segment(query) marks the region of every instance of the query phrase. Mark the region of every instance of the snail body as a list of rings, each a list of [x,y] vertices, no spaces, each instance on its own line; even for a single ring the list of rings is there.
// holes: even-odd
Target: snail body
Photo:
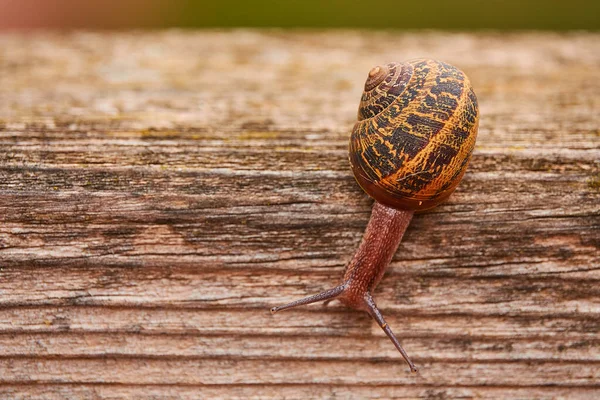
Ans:
[[[341,284],[330,290],[271,309],[272,313],[301,305],[337,299],[347,306],[368,312],[384,331],[408,363],[412,371],[417,370],[379,311],[371,294],[381,279],[397,248],[414,213],[435,207],[449,197],[463,177],[475,145],[479,119],[477,99],[467,76],[454,66],[435,60],[419,59],[401,63],[393,63],[373,68],[369,73],[359,107],[358,118],[351,135],[349,149],[349,160],[356,179],[361,188],[375,200],[370,220],[358,250],[346,268]]]

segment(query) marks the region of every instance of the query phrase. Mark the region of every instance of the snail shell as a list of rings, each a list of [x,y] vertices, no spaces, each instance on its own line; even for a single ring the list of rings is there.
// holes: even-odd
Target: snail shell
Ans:
[[[477,99],[469,80],[464,73],[455,67],[439,61],[424,59],[419,59],[401,63],[393,63],[373,68],[369,73],[358,111],[358,121],[354,126],[350,141],[349,156],[353,172],[360,186],[377,201],[394,208],[420,211],[431,208],[445,200],[454,190],[462,178],[474,148],[479,120]]]

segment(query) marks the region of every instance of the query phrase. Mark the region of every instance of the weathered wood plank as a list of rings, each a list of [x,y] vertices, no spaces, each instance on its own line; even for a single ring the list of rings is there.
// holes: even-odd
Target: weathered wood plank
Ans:
[[[199,310],[191,308],[170,307],[166,308],[62,306],[58,307],[34,307],[0,308],[0,329],[5,333],[46,333],[77,332],[146,334],[234,335],[241,334],[252,335],[320,337],[330,336],[345,337],[359,337],[370,340],[381,336],[379,328],[371,324],[368,317],[342,309],[336,312],[323,308],[316,308],[289,314],[286,319],[274,319],[270,314],[258,312],[252,309],[216,308]],[[477,338],[501,341],[505,340],[536,339],[559,340],[566,335],[571,340],[589,341],[596,338],[600,329],[600,321],[589,316],[572,315],[560,317],[554,315],[531,317],[527,315],[501,316],[482,315],[475,317],[467,313],[443,315],[416,313],[396,313],[387,311],[389,323],[395,325],[395,330],[401,337],[464,339],[466,343]]]
[[[13,399],[154,398],[596,398],[600,390],[600,69],[600,37],[596,34],[467,34],[368,32],[188,32],[0,35],[0,397]],[[422,371],[412,376],[385,337],[366,315],[346,310],[338,304],[312,306],[272,317],[267,308],[335,285],[358,243],[369,216],[371,202],[355,183],[347,163],[347,142],[366,72],[374,64],[420,56],[440,58],[464,68],[478,92],[482,115],[478,144],[466,178],[447,203],[415,218],[375,296],[380,307]]]
[[[235,359],[155,359],[149,353],[147,357],[90,359],[70,358],[52,359],[40,358],[28,359],[16,358],[0,365],[0,382],[19,383],[30,381],[41,383],[65,383],[69,382],[127,384],[153,384],[157,382],[164,384],[196,385],[259,384],[334,384],[385,385],[488,386],[535,386],[556,385],[598,387],[600,369],[597,364],[569,362],[476,362],[450,362],[443,360],[419,362],[427,372],[423,374],[411,374],[399,360],[383,361],[376,360],[368,361],[353,360],[341,361],[264,360],[258,369],[255,360]],[[537,369],[544,370],[543,374],[538,373]]]
[[[138,336],[125,333],[87,333],[55,332],[27,334],[0,334],[0,348],[5,349],[2,358],[104,358],[109,357],[122,358],[149,357],[163,359],[241,358],[245,359],[354,360],[369,361],[377,354],[377,360],[397,360],[397,354],[390,347],[387,338],[374,335],[364,335],[360,337],[345,336],[343,341],[337,336],[297,336],[282,338],[266,337],[262,335],[225,335],[203,336],[189,334],[146,334],[142,330]],[[600,342],[595,338],[591,340],[534,338],[515,339],[497,338],[488,339],[470,336],[471,340],[467,342],[461,338],[454,338],[440,333],[437,337],[425,337],[403,336],[404,346],[410,346],[412,353],[421,360],[438,360],[441,352],[449,362],[492,361],[567,361],[600,363]]]
[[[76,385],[62,384],[48,384],[20,385],[12,384],[0,386],[0,394],[15,400],[51,400],[68,398],[119,399],[143,398],[149,400],[195,400],[199,398],[272,399],[296,399],[319,398],[354,399],[358,398],[381,399],[411,399],[466,398],[489,399],[507,398],[522,399],[553,399],[562,398],[587,400],[597,395],[597,389],[576,387],[515,388],[507,387],[460,387],[442,388],[434,386],[412,387],[408,386],[360,385],[291,385],[287,386],[275,385],[203,385],[199,386],[187,385],[137,385],[80,384]]]
[[[204,308],[217,307],[256,308],[258,312],[267,312],[269,303],[288,301],[307,293],[323,291],[340,279],[330,274],[298,271],[274,272],[257,268],[253,271],[243,270],[229,270],[224,280],[224,271],[207,269],[166,267],[94,268],[83,267],[58,268],[49,274],[47,268],[4,268],[0,289],[4,294],[0,300],[0,305],[17,306],[28,304],[49,305],[161,306]],[[417,311],[433,314],[452,314],[468,312],[473,315],[553,315],[562,316],[575,314],[596,317],[600,312],[600,286],[590,283],[583,285],[578,279],[529,277],[457,277],[420,275],[414,278],[405,274],[398,274],[396,279],[388,279],[377,288],[381,308],[407,313]],[[40,285],[40,276],[50,274],[52,278]]]

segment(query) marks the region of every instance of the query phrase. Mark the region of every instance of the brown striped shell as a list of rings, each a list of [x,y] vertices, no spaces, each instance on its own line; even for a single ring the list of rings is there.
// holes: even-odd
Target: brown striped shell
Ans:
[[[377,201],[394,208],[421,211],[438,205],[453,192],[464,174],[475,144],[479,120],[477,99],[470,83],[465,74],[457,68],[442,62],[428,59],[420,59],[401,63],[393,63],[373,68],[369,73],[358,111],[358,121],[354,126],[350,141],[349,157],[355,177],[362,188]]]

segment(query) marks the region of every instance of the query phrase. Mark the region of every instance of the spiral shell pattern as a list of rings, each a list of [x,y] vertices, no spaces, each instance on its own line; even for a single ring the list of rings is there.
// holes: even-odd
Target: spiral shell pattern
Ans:
[[[453,192],[464,174],[475,144],[479,117],[477,99],[470,83],[465,74],[457,68],[442,62],[428,59],[421,59],[400,63],[393,63],[373,68],[367,79],[358,112],[358,120],[351,135],[349,152],[352,169],[359,184],[369,195],[379,202],[395,208],[421,211],[435,206],[444,200]]]

